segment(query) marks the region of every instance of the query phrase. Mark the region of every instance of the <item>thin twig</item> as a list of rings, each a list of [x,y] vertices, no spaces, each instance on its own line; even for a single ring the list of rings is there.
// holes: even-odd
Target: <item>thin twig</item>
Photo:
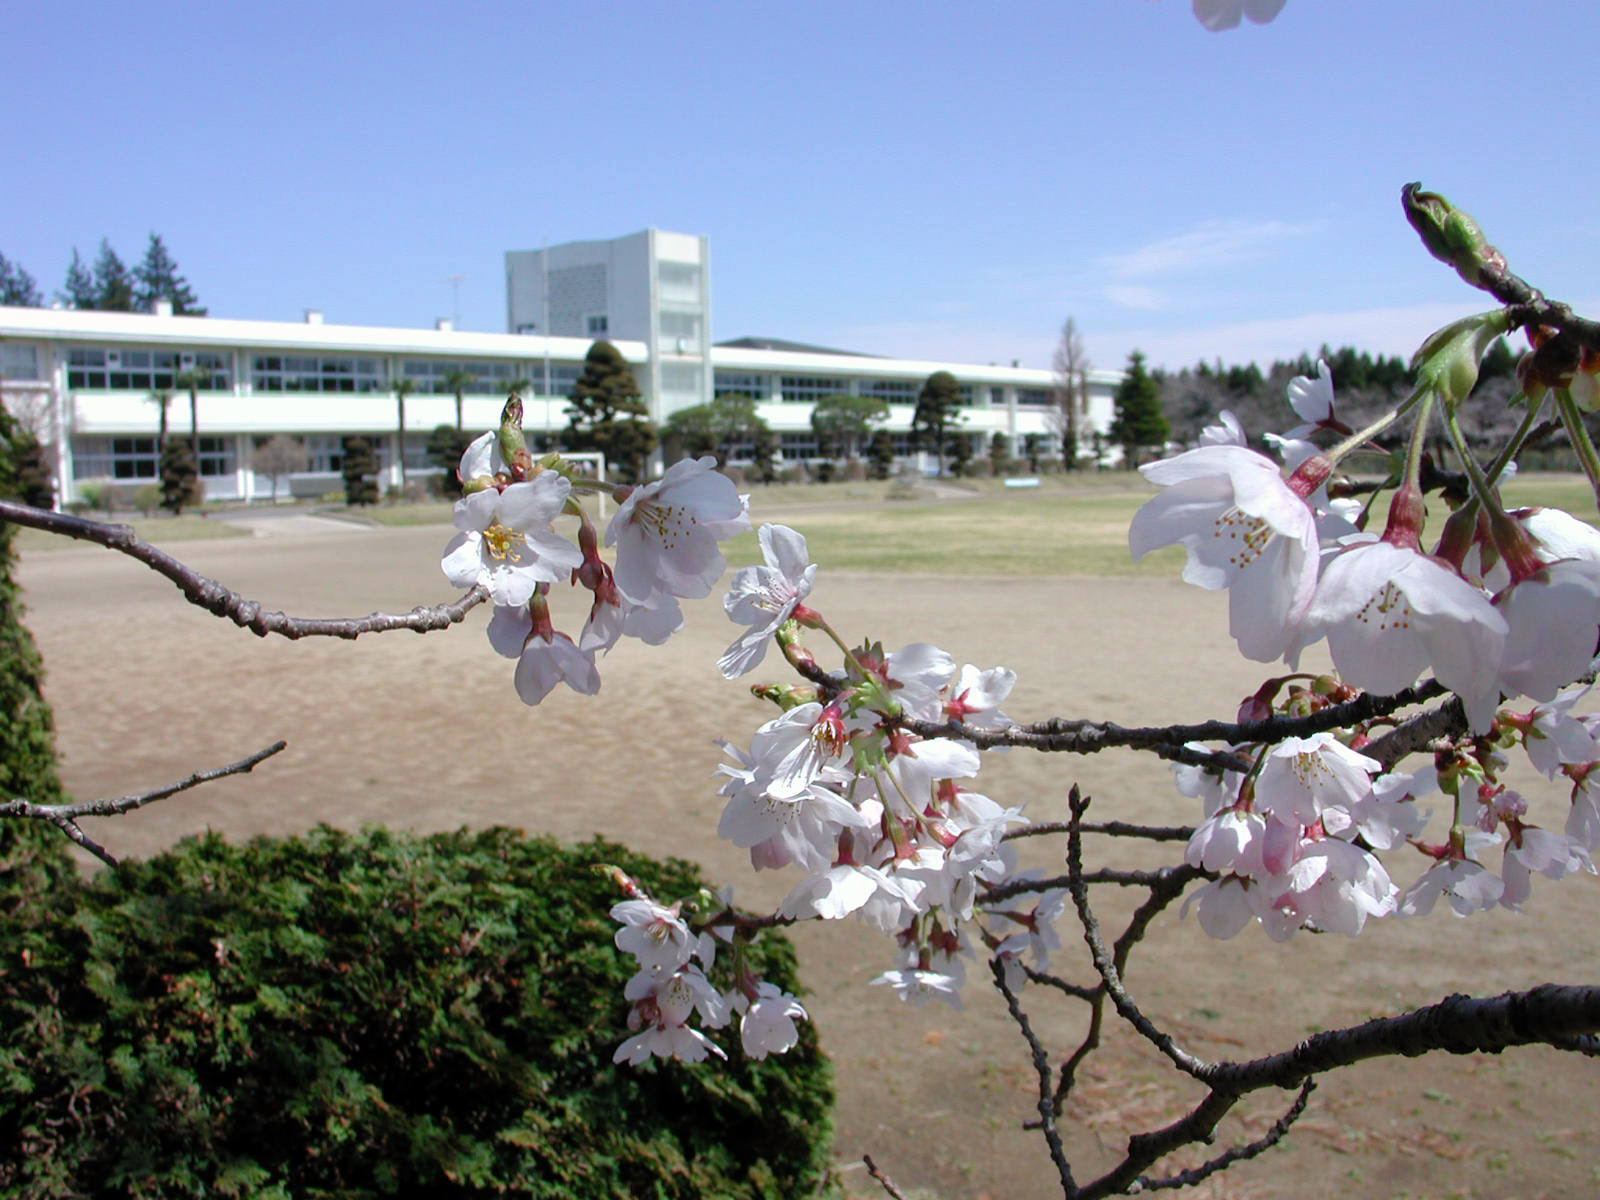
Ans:
[[[1155,841],[1188,841],[1194,834],[1195,826],[1162,827],[1141,825],[1118,821],[1103,822],[1083,822],[1079,830],[1084,833],[1101,833],[1109,836],[1136,838]],[[1003,835],[1003,840],[1067,833],[1072,825],[1069,821],[1055,822],[1040,822],[1009,831]]]
[[[224,777],[250,772],[255,766],[285,749],[287,742],[280,740],[247,757],[222,767],[195,772],[179,781],[140,793],[67,805],[38,805],[22,799],[14,799],[0,804],[0,817],[27,818],[44,820],[56,825],[70,838],[110,866],[118,866],[117,859],[82,831],[76,822],[83,817],[105,817],[126,814],[145,805]]]
[[[488,592],[476,585],[456,601],[432,606],[419,606],[404,614],[377,612],[359,618],[303,618],[267,610],[137,537],[129,525],[103,523],[0,499],[0,522],[7,521],[101,545],[140,561],[175,584],[191,604],[262,636],[276,634],[292,640],[315,635],[353,639],[362,634],[407,629],[420,633],[443,629],[460,622],[468,611],[487,600]]]
[[[864,1154],[863,1162],[872,1178],[877,1181],[887,1194],[895,1200],[906,1200],[904,1195],[887,1175],[880,1170],[872,1158],[870,1154]]]
[[[1056,1121],[1056,1112],[1053,1096],[1052,1073],[1049,1060],[1015,994],[1006,982],[1003,965],[997,957],[990,960],[990,967],[995,985],[1005,999],[1009,1013],[1028,1044],[1038,1082],[1038,1109],[1041,1128],[1060,1179],[1064,1196],[1071,1198],[1078,1194],[1074,1176],[1064,1151]]]
[[[1232,1147],[1197,1167],[1160,1179],[1141,1178],[1138,1182],[1142,1191],[1170,1189],[1192,1186],[1238,1162],[1256,1157],[1279,1142],[1303,1113],[1311,1094],[1317,1087],[1315,1079],[1307,1079],[1301,1086],[1299,1093],[1286,1111],[1261,1138],[1242,1146]]]

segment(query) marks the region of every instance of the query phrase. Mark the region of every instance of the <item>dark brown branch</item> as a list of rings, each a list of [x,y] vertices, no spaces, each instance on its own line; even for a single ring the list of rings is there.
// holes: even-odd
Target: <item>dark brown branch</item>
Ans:
[[[1118,821],[1103,822],[1083,822],[1080,827],[1082,833],[1101,833],[1109,836],[1137,838],[1155,841],[1187,841],[1194,835],[1195,827],[1189,826],[1167,827],[1147,826]],[[1003,837],[1003,841],[1036,836],[1067,833],[1071,826],[1071,822],[1042,822],[1009,831]]]
[[[1056,1123],[1056,1108],[1049,1060],[1015,994],[1006,982],[1003,965],[997,957],[989,962],[995,986],[1005,999],[1009,1013],[1027,1042],[1038,1082],[1038,1108],[1040,1125],[1059,1176],[1064,1196],[1075,1197],[1078,1193],[1074,1176],[1066,1156]]]
[[[1437,707],[1416,715],[1362,747],[1361,753],[1383,764],[1386,769],[1390,769],[1403,758],[1436,740],[1465,733],[1468,727],[1464,709],[1458,697],[1453,697]]]
[[[870,1155],[863,1155],[863,1162],[867,1169],[869,1174],[884,1190],[893,1200],[907,1200],[904,1195],[887,1175],[881,1171]]]
[[[0,519],[97,544],[140,561],[175,584],[189,602],[260,636],[276,634],[292,640],[309,636],[325,636],[353,639],[362,634],[407,629],[420,633],[443,629],[460,622],[466,613],[489,598],[482,586],[473,587],[457,601],[431,606],[419,606],[404,614],[376,612],[360,618],[302,618],[267,610],[137,537],[130,526],[102,523],[0,499]]]
[[[1307,1079],[1292,1104],[1263,1136],[1243,1146],[1233,1147],[1197,1167],[1160,1179],[1143,1178],[1138,1181],[1142,1192],[1192,1186],[1238,1162],[1254,1158],[1279,1142],[1303,1113],[1311,1094],[1317,1086],[1314,1079]]]
[[[83,817],[121,815],[199,785],[232,775],[248,773],[261,762],[286,749],[286,742],[280,740],[247,757],[222,767],[195,772],[179,781],[140,793],[67,805],[38,805],[19,798],[0,804],[0,817],[27,818],[44,820],[56,825],[70,838],[110,866],[119,865],[114,856],[83,832],[76,822]]]

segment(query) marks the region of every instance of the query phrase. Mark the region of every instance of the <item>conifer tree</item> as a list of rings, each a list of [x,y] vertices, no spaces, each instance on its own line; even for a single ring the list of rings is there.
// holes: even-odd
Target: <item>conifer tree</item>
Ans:
[[[74,248],[62,291],[58,294],[62,302],[66,307],[77,310],[91,310],[97,307],[97,295],[93,276],[83,261],[76,248]]]
[[[880,429],[873,434],[868,447],[868,456],[872,478],[876,480],[887,480],[893,471],[894,459],[894,450],[893,435],[886,430]]]
[[[378,487],[375,477],[378,471],[378,459],[370,441],[363,437],[351,437],[344,440],[343,447],[342,472],[345,484],[346,504],[352,506],[362,506],[374,504],[378,499]]]
[[[135,304],[139,311],[153,312],[157,300],[164,299],[171,302],[173,315],[186,316],[205,316],[207,310],[200,306],[189,284],[181,274],[160,236],[152,231],[144,258],[133,273],[135,280]]]
[[[169,438],[161,455],[160,466],[161,505],[175,515],[181,515],[184,508],[197,503],[200,497],[200,485],[198,467],[194,453],[188,442],[181,438]]]
[[[42,307],[43,301],[33,277],[19,264],[10,261],[0,253],[0,305],[27,307]]]
[[[456,426],[442,424],[435,427],[429,437],[427,452],[430,459],[441,471],[436,483],[440,495],[449,499],[459,498],[463,494],[458,472],[461,459],[472,438]]]
[[[932,448],[939,459],[939,475],[944,475],[947,431],[964,419],[959,382],[949,371],[939,371],[930,375],[921,389],[913,416],[912,429],[921,445]],[[970,458],[969,446],[963,462]]]
[[[1139,451],[1144,448],[1161,446],[1169,436],[1170,426],[1162,410],[1159,383],[1145,370],[1143,354],[1136,350],[1130,354],[1128,366],[1114,398],[1115,414],[1110,436],[1112,441],[1123,446],[1123,466],[1130,470],[1137,465]]]
[[[93,270],[94,308],[104,311],[130,312],[135,310],[135,280],[133,275],[113,249],[107,239],[103,239]]]
[[[566,412],[570,422],[566,438],[569,450],[598,450],[606,456],[607,469],[631,483],[643,479],[648,457],[659,442],[636,379],[624,357],[608,340],[594,342],[587,354],[583,371],[574,385]]]

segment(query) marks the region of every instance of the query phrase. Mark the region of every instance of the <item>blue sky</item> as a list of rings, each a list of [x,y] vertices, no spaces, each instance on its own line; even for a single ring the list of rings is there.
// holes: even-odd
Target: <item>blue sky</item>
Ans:
[[[1595,153],[1576,134],[1592,113],[1593,49],[1600,22],[1593,0],[1552,0],[1530,7],[1477,0],[1290,0],[1273,24],[1208,33],[1181,0],[918,3],[354,3],[65,3],[8,8],[0,250],[55,292],[74,246],[89,260],[104,236],[131,262],[158,230],[213,315],[292,320],[316,306],[333,322],[427,326],[457,306],[465,329],[504,329],[503,251],[658,227],[710,236],[716,337],[765,334],[899,356],[1046,366],[1062,319],[1075,316],[1096,365],[1118,366],[1135,346],[1160,364],[1266,359],[1333,342],[1404,354],[1431,328],[1486,305],[1423,253],[1399,214],[1398,187],[1415,178],[1473,210],[1519,271],[1552,296],[1587,305],[1600,295]]]

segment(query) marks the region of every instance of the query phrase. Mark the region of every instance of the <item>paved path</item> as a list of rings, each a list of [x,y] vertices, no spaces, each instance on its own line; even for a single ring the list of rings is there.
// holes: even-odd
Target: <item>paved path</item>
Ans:
[[[256,537],[275,536],[299,536],[321,534],[347,534],[364,532],[372,527],[362,522],[330,517],[292,509],[276,513],[270,509],[249,509],[217,514],[212,518],[246,530]]]

